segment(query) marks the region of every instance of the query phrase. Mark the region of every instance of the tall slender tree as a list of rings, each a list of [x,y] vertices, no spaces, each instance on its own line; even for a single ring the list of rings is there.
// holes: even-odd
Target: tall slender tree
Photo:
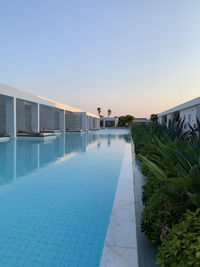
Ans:
[[[97,111],[99,116],[101,116],[101,108],[99,107],[98,106]]]
[[[108,118],[112,113],[111,109],[108,109]]]

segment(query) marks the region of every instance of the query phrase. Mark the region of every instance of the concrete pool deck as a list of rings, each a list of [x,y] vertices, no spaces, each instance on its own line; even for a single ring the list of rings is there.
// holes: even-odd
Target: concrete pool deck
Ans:
[[[128,143],[125,148],[125,150],[120,173],[117,189],[113,206],[109,225],[107,233],[100,265],[102,267],[138,267],[138,256],[137,245],[136,228],[135,205],[134,189],[133,180],[132,158],[132,154],[131,143]]]

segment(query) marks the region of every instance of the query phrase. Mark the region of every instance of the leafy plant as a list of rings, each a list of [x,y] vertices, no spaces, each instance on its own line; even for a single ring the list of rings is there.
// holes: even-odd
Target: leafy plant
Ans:
[[[186,210],[189,209],[194,212],[198,206],[200,208],[200,153],[199,138],[197,135],[192,141],[188,133],[183,133],[183,122],[179,120],[178,122],[169,123],[169,127],[154,124],[144,126],[134,125],[132,128],[132,132],[135,145],[135,150],[139,158],[142,162],[142,172],[147,178],[146,183],[143,188],[143,202],[145,206],[141,223],[142,229],[152,242],[157,245],[161,243],[164,238],[166,238],[168,231],[172,226],[172,225],[181,221]]]
[[[187,153],[183,153],[179,150],[169,150],[164,147],[162,151],[162,155],[171,163],[172,161],[176,169],[172,166],[172,171],[173,169],[175,174],[171,173],[171,169],[165,172],[155,163],[151,161],[146,157],[139,155],[139,157],[152,174],[161,182],[164,184],[169,183],[179,187],[187,194],[190,199],[192,204],[200,208],[200,157],[197,158],[197,162],[195,162],[195,158],[190,155],[191,157],[189,158]],[[174,177],[167,177],[166,173],[171,175]],[[167,192],[163,191],[167,196]],[[167,168],[167,166],[164,167]]]
[[[141,230],[145,233],[153,244],[157,245],[161,244],[162,240],[166,236],[168,229],[170,229],[173,223],[178,223],[182,218],[183,214],[190,205],[190,201],[188,200],[187,196],[179,187],[168,184],[164,186],[160,181],[150,174],[148,169],[145,170],[145,164],[142,168],[147,175],[147,179],[146,183],[143,187],[143,194],[142,199],[145,206],[142,216],[141,226]]]
[[[144,187],[143,196],[143,201],[145,205],[145,208],[142,215],[141,229],[148,237],[153,244],[157,245],[161,244],[162,240],[165,236],[168,230],[174,222],[179,222],[182,212],[177,212],[174,208],[174,202],[160,192],[160,186],[157,180],[153,177],[148,177],[148,180]]]
[[[175,111],[173,114],[174,120],[177,121],[180,119],[180,111]]]
[[[158,119],[158,115],[156,114],[151,114],[150,119],[153,123],[157,123]]]
[[[174,225],[168,233],[168,237],[164,239],[162,244],[159,248],[159,252],[157,260],[157,265],[164,267],[168,266],[169,267],[175,267],[179,266],[186,267],[191,266],[196,267],[200,267],[200,234],[199,236],[200,230],[200,209],[198,209],[195,212],[187,211],[184,217],[184,220],[178,224]]]

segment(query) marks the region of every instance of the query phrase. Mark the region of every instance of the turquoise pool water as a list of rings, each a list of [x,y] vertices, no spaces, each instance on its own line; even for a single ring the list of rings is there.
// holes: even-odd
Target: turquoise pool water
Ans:
[[[113,203],[125,146],[128,141],[127,130],[102,130],[86,133],[67,133],[50,142],[20,141],[11,141],[0,144],[0,266],[16,266],[23,267],[35,266],[62,267],[89,266],[93,267],[99,266]]]

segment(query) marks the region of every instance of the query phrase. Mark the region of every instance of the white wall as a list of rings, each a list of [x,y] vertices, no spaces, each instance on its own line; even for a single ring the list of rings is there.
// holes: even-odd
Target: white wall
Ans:
[[[163,123],[163,121],[162,117],[158,117],[158,123],[161,124]]]
[[[65,132],[65,111],[63,110],[59,110],[59,129],[63,132]]]
[[[95,122],[95,129],[99,129],[99,120],[96,118],[94,118]]]
[[[17,128],[17,132],[21,130],[21,131],[25,131],[25,123],[24,112],[25,114],[24,109],[24,101],[17,99],[16,100],[16,118]]]
[[[21,131],[34,132],[39,132],[39,110],[38,103],[36,103],[25,101],[20,99],[16,99],[16,116],[17,132]],[[27,109],[29,110],[30,116],[27,117]]]
[[[0,95],[0,134],[5,134],[6,132],[6,97],[2,95]]]
[[[180,112],[180,119],[185,120],[184,127],[185,131],[190,129],[189,128],[188,123],[193,127],[197,127],[197,122],[196,117],[198,117],[200,121],[200,105],[198,105],[196,106],[182,110]],[[169,113],[171,114],[167,114],[167,125],[168,125],[170,118],[172,121],[173,117],[173,113]],[[164,116],[160,116],[158,119],[159,124],[162,124],[164,119]]]
[[[44,129],[48,130],[52,130],[56,129],[55,116],[55,108],[50,107],[42,105],[40,105],[40,130]]]
[[[169,125],[169,121],[172,120],[173,120],[173,113],[171,113],[167,115],[167,127]]]
[[[197,117],[200,122],[200,106],[199,104],[196,108]]]
[[[87,116],[87,130],[91,129],[90,128],[90,123],[89,116]]]
[[[15,138],[16,136],[16,98],[14,97],[6,97],[6,133],[12,137]]]
[[[93,129],[99,129],[100,127],[100,120],[97,118],[93,118]]]
[[[32,108],[32,131],[35,132],[40,132],[40,113],[39,108],[40,110],[40,105],[37,103],[33,103]]]
[[[77,113],[66,111],[65,114],[65,128],[68,129],[74,130],[78,130],[82,129],[82,115],[81,113]]]
[[[180,117],[182,120],[185,119],[184,128],[185,130],[189,130],[188,122],[192,127],[197,126],[196,115],[197,117],[197,108],[195,107],[193,107],[191,108],[180,111]]]
[[[103,127],[102,125],[103,128],[107,127],[106,124],[106,122],[112,122],[114,124],[113,127],[117,127],[118,122],[118,118],[112,117],[103,117],[105,118],[98,119],[98,124],[97,122],[98,128],[99,130],[100,126],[100,120],[103,121]]]
[[[87,116],[86,112],[82,112],[84,113],[81,113],[82,119],[82,130],[85,131],[87,130]]]
[[[93,121],[92,117],[89,117],[89,129],[93,129]]]
[[[73,124],[76,129],[88,130],[89,128],[94,129],[99,129],[99,118],[97,115],[87,112],[81,110],[58,102],[41,97],[13,88],[0,84],[0,95],[4,96],[6,100],[6,113],[4,107],[2,103],[0,103],[0,113],[2,113],[0,116],[0,133],[6,133],[15,138],[17,131],[28,131],[38,132],[42,129],[46,129],[49,130],[56,129],[65,130],[65,117],[64,115],[65,111],[71,111],[76,115]],[[17,104],[15,103],[17,98]],[[5,112],[5,117],[3,114]]]

